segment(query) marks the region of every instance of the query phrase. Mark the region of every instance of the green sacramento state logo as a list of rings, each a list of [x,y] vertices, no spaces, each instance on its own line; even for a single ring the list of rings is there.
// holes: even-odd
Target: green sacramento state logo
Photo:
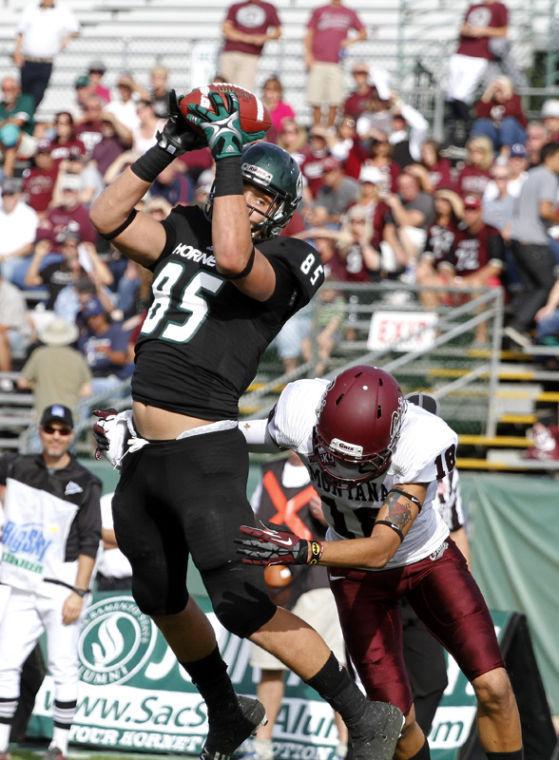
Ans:
[[[82,681],[94,685],[103,685],[126,682],[143,668],[152,653],[156,642],[157,631],[150,618],[141,613],[131,596],[112,596],[91,605],[86,614],[79,641],[80,677]]]

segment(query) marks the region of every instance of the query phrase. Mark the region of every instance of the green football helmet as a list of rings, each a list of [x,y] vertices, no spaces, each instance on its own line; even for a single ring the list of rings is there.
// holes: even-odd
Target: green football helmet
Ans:
[[[271,202],[262,222],[253,226],[253,238],[262,240],[274,237],[289,222],[302,198],[302,176],[297,163],[287,151],[272,143],[260,141],[244,148],[241,157],[242,173],[244,182],[252,185],[270,196]]]

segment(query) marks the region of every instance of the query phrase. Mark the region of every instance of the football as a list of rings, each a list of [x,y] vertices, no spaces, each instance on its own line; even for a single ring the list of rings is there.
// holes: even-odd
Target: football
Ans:
[[[284,587],[290,584],[293,579],[293,576],[290,569],[284,565],[270,565],[265,567],[264,572],[264,579],[266,584],[271,588],[275,589]]]
[[[188,104],[196,104],[208,108],[212,108],[212,104],[208,97],[210,92],[225,92],[233,90],[239,99],[240,119],[241,127],[245,132],[252,134],[263,131],[267,132],[271,125],[270,114],[260,99],[251,91],[234,84],[224,83],[215,83],[194,89],[181,98],[179,108],[184,117],[189,113]],[[192,124],[193,129],[200,130]]]

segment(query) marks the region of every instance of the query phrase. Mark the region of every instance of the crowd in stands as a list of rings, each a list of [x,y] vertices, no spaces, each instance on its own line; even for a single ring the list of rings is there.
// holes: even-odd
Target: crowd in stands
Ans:
[[[354,58],[343,64],[348,47],[366,36],[366,29],[349,1],[333,0],[310,13],[302,58],[307,70],[311,124],[302,124],[277,75],[268,77],[257,90],[271,113],[272,126],[266,138],[285,148],[299,162],[305,182],[303,204],[284,233],[308,238],[322,254],[329,280],[356,283],[399,281],[439,289],[421,291],[420,302],[428,309],[465,302],[473,288],[504,287],[511,316],[507,334],[518,343],[559,341],[558,292],[553,286],[559,255],[559,100],[546,100],[536,121],[526,118],[514,79],[495,68],[503,57],[489,41],[506,40],[508,22],[505,5],[496,2],[476,3],[474,20],[466,13],[457,54],[451,59],[449,141],[440,145],[430,137],[430,126],[422,114],[399,96],[387,73],[371,62]],[[88,363],[91,380],[80,375],[80,394],[108,393],[132,372],[133,348],[150,295],[150,275],[96,235],[87,208],[103,188],[151,145],[168,112],[169,72],[160,64],[152,69],[149,82],[139,82],[132,71],[116,72],[116,88],[105,84],[106,65],[94,59],[85,72],[78,72],[66,106],[50,120],[35,117],[40,96],[25,67],[35,62],[46,89],[50,73],[25,46],[34,14],[26,10],[13,59],[18,69],[3,73],[0,107],[1,195],[0,206],[0,373],[34,362],[34,351],[52,315],[76,327],[75,346]],[[281,21],[274,5],[257,0],[230,5],[223,26],[224,47],[215,81],[234,80],[251,88],[266,42],[281,35]],[[205,148],[181,156],[160,174],[141,208],[162,220],[175,204],[206,204],[213,177],[211,153]],[[354,305],[368,296],[340,293],[327,286],[323,289],[317,371],[323,371]],[[310,356],[311,315],[303,310],[278,338],[277,349],[287,371]],[[56,44],[51,44],[50,62],[78,31],[71,17],[61,16]],[[448,142],[457,137],[459,122],[465,138],[462,154],[448,149]],[[460,83],[457,65],[466,58],[469,80]],[[34,387],[33,374],[24,372],[19,387]],[[482,326],[474,337],[480,345],[488,341]],[[345,88],[344,66],[350,70],[352,86]],[[344,337],[349,340],[356,332],[344,327]]]

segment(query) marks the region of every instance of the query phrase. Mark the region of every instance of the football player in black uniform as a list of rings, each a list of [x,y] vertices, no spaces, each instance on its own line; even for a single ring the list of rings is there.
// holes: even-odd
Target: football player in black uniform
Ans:
[[[276,235],[291,217],[301,197],[301,176],[296,164],[286,151],[263,141],[244,147],[256,137],[241,130],[237,97],[232,93],[211,95],[213,110],[191,105],[187,123],[173,101],[172,113],[155,144],[101,194],[90,211],[94,226],[130,258],[154,271],[153,299],[136,347],[136,366],[132,382],[133,423],[141,440],[126,453],[113,503],[114,524],[119,546],[133,566],[133,593],[139,608],[151,615],[208,705],[209,730],[201,757],[227,759],[264,718],[262,704],[234,693],[210,623],[186,591],[187,560],[190,555],[201,573],[217,617],[227,629],[269,650],[322,695],[347,721],[353,760],[391,759],[401,725],[401,712],[389,705],[367,701],[315,631],[294,615],[271,604],[260,571],[239,562],[234,542],[241,524],[255,519],[246,497],[248,457],[244,435],[237,429],[238,400],[255,375],[260,355],[287,320],[310,300],[324,279],[318,253],[305,242]],[[182,152],[208,143],[217,165],[209,210],[179,206],[161,223],[134,209],[160,171]]]

